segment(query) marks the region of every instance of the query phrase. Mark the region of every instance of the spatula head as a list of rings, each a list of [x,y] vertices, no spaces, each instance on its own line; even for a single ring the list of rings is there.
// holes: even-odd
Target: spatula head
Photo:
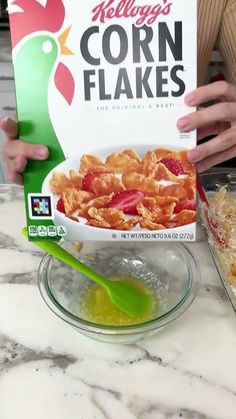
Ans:
[[[148,314],[153,309],[154,299],[150,291],[144,288],[139,288],[130,281],[123,279],[124,280],[118,279],[110,282],[109,287],[107,291],[112,301],[118,308],[132,317]]]

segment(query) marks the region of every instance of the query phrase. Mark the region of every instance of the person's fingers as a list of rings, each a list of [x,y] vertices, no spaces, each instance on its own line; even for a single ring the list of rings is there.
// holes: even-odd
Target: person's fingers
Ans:
[[[9,138],[14,139],[17,137],[18,131],[18,127],[17,123],[13,120],[9,118],[0,118],[0,129],[2,129]]]
[[[236,87],[230,84],[225,81],[219,81],[217,82],[200,87],[188,94],[185,98],[185,104],[192,106],[198,106],[201,104],[206,103],[213,100],[220,100],[224,99],[226,101],[232,101],[232,102],[236,101]]]
[[[209,136],[212,136],[217,135],[224,131],[231,128],[231,123],[222,121],[217,121],[219,122],[213,123],[205,127],[198,129],[197,136],[197,140],[200,141],[205,138]]]
[[[27,160],[25,156],[21,155],[19,156],[14,159],[13,158],[14,163],[14,167],[16,172],[19,173],[23,173],[25,168],[27,164]]]
[[[189,114],[178,121],[177,124],[178,129],[183,132],[187,132],[203,127],[207,126],[217,121],[234,121],[236,114],[236,103],[219,103]]]
[[[5,159],[5,162],[8,173],[12,173],[15,172],[15,164],[14,159]]]
[[[197,169],[199,173],[201,173],[218,164],[226,161],[236,156],[236,145],[232,146],[234,147],[229,148],[223,152],[220,152],[212,155],[203,160],[197,164]]]
[[[191,162],[196,163],[201,161],[217,153],[223,152],[235,146],[236,144],[236,127],[231,129],[227,130],[222,133],[214,138],[204,143],[199,145],[195,148],[189,151],[188,152],[188,158]]]
[[[213,136],[218,134],[219,132],[219,124],[221,123],[214,123],[204,127],[198,129],[197,134],[197,141],[200,141],[205,138],[209,136]]]
[[[4,156],[5,159],[10,158],[12,159],[18,156],[24,156],[28,159],[41,160],[43,160],[47,158],[49,154],[48,150],[45,146],[41,145],[37,145],[28,143],[23,141],[17,140],[16,141],[8,140],[5,144],[3,152]]]
[[[19,156],[13,159],[7,159],[5,162],[8,173],[19,173],[19,174],[23,172],[25,167],[27,163],[27,159],[23,156]]]
[[[15,183],[17,184],[22,185],[23,182],[22,175],[19,174],[15,172],[10,172],[9,174],[8,172],[8,177],[9,181],[13,182],[11,183]]]
[[[23,156],[19,156],[14,159],[8,159],[6,163],[8,172],[8,176],[9,180],[15,183],[22,184],[22,179],[21,172],[22,174],[24,170],[27,163],[27,159]]]

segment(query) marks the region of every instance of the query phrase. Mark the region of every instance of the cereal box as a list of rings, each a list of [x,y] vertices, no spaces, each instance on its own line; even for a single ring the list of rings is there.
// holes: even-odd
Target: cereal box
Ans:
[[[48,160],[29,160],[24,175],[24,185],[28,233],[31,240],[47,239],[56,240],[62,237],[67,240],[161,240],[195,241],[196,204],[195,181],[195,167],[187,160],[187,150],[196,145],[196,132],[180,133],[177,128],[177,119],[194,110],[187,107],[184,102],[185,95],[196,87],[196,64],[197,0],[9,0],[9,6],[20,138],[28,142],[47,146],[49,151]]]

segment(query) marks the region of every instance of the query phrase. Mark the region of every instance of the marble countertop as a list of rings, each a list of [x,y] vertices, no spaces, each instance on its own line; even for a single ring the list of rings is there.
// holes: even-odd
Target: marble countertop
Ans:
[[[217,273],[212,262],[206,243],[200,230],[198,236],[198,242],[189,245],[200,263],[202,280],[198,296],[189,310],[180,318],[153,337],[133,345],[119,346],[95,342],[83,336],[53,315],[43,301],[37,288],[36,275],[41,256],[40,252],[21,236],[21,228],[24,224],[24,212],[21,187],[5,185],[0,187],[0,404],[0,419],[203,419],[236,419],[236,318],[226,298]]]

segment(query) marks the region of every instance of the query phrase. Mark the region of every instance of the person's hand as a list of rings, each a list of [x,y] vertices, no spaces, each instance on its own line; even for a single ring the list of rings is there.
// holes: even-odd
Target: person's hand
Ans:
[[[46,160],[49,154],[48,150],[45,146],[41,145],[36,145],[25,142],[17,139],[18,131],[17,123],[13,120],[8,118],[0,118],[0,128],[6,133],[7,139],[4,145],[3,150],[3,158],[5,162],[7,168],[9,180],[15,183],[22,184],[22,174],[26,166],[28,159],[41,160]]]
[[[179,130],[183,132],[188,132],[198,128],[198,141],[200,141],[208,136],[214,136],[214,138],[206,142],[199,145],[188,152],[188,157],[190,161],[197,164],[198,171],[202,172],[213,166],[236,156],[236,87],[224,81],[220,81],[199,88],[187,95],[185,99],[186,104],[197,107],[214,99],[220,102],[204,108],[203,108],[180,119],[177,124]]]

